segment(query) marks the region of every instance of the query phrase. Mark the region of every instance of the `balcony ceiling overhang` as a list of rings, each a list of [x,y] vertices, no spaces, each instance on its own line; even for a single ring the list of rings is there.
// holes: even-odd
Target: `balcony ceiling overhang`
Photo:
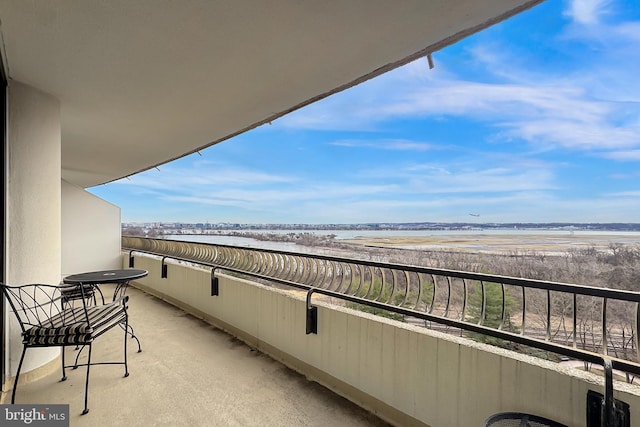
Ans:
[[[43,1],[7,0],[0,2],[0,25],[4,67],[7,78],[38,88],[60,99],[62,123],[62,178],[85,188],[125,177],[192,153],[284,115],[289,112],[434,51],[530,7],[542,0],[350,0],[304,1],[300,0],[238,1],[189,0],[183,1],[132,0],[55,0]]]

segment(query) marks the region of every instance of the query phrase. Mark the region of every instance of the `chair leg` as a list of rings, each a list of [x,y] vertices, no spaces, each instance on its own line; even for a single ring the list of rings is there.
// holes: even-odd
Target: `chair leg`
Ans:
[[[26,344],[23,348],[16,375],[14,382],[12,393],[11,404],[15,404],[15,398],[17,387],[18,381],[22,366],[27,347],[26,348]]]
[[[61,357],[62,361],[62,377],[60,381],[64,381],[67,379],[65,369],[65,348],[63,345],[61,348],[62,353]]]
[[[72,368],[73,370],[77,369],[79,365],[78,364],[79,358],[81,354],[84,349],[85,346],[83,345],[81,348],[80,346],[76,347],[76,348],[80,347],[80,349],[77,353],[74,364]]]
[[[130,331],[129,333],[131,336],[131,338],[136,340],[138,347],[138,353],[142,352],[141,345],[139,340],[135,334],[133,327],[130,325],[128,325],[126,329],[126,330]]]
[[[125,372],[124,377],[128,377],[129,376],[127,360],[127,346],[128,324],[128,315],[125,316],[124,338],[124,360]]]
[[[91,362],[91,356],[92,346],[90,342],[89,344],[87,344],[89,348],[88,353],[87,368],[86,372],[85,393],[84,411],[83,409],[82,414],[83,416],[89,412],[88,405],[88,394],[89,378]]]

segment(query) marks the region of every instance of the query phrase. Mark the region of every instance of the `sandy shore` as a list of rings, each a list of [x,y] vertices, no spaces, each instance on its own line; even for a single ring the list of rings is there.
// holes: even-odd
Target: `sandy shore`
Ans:
[[[489,235],[477,234],[446,236],[419,236],[415,237],[395,236],[390,231],[390,235],[377,237],[363,236],[341,241],[348,243],[375,247],[405,249],[442,249],[475,252],[508,253],[517,252],[529,252],[562,253],[572,249],[580,249],[595,248],[601,250],[606,249],[615,244],[630,245],[640,245],[640,235],[596,235],[592,236],[576,235],[553,236],[540,234],[519,234]]]

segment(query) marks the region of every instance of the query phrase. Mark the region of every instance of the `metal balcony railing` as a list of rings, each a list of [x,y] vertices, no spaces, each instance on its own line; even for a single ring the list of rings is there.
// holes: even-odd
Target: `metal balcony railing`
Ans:
[[[307,291],[307,333],[315,333],[313,294],[321,294],[335,298],[347,306],[449,332],[470,334],[475,338],[500,344],[507,342],[550,353],[600,365],[625,372],[629,383],[640,373],[638,338],[640,315],[640,293],[622,290],[459,271],[363,260],[202,243],[123,236],[122,248],[129,251],[131,264],[136,252],[162,257],[163,275],[166,275],[166,258],[210,266],[214,278],[216,271],[224,270]]]

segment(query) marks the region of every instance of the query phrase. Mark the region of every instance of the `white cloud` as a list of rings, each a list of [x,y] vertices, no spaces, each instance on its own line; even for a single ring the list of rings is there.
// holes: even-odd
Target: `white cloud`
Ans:
[[[568,9],[565,11],[565,15],[569,17],[579,24],[584,24],[586,25],[598,23],[601,19],[602,15],[607,13],[610,0],[571,0],[568,5]]]
[[[640,128],[633,127],[622,128],[599,121],[595,122],[554,119],[550,118],[546,120],[534,120],[506,123],[502,124],[509,129],[503,135],[524,139],[534,144],[538,144],[543,148],[553,146],[557,146],[584,151],[612,149],[640,146]]]
[[[603,154],[603,156],[611,159],[623,161],[640,161],[640,149],[636,149],[638,150],[616,151],[608,152]]]
[[[164,204],[178,205],[182,208],[203,206],[217,209],[233,208],[264,212],[279,212],[283,217],[315,205],[324,214],[349,207],[364,207],[376,201],[386,206],[381,212],[395,207],[413,209],[422,206],[437,206],[443,200],[471,205],[463,209],[472,210],[476,199],[482,200],[484,204],[518,193],[548,191],[557,189],[551,167],[543,163],[512,161],[510,167],[497,167],[479,168],[472,162],[446,165],[422,163],[407,164],[386,163],[378,168],[369,168],[353,172],[351,177],[333,181],[321,178],[304,180],[263,173],[258,170],[248,174],[243,171],[231,178],[226,178],[224,185],[211,184],[215,179],[216,170],[209,171],[211,175],[183,176],[186,169],[167,168],[167,173],[150,172],[126,182],[129,188],[138,192],[143,191],[150,197]],[[317,217],[320,213],[308,211],[309,218]],[[372,212],[361,212],[362,216],[377,214]],[[229,165],[228,170],[240,170]],[[246,179],[260,177],[257,181]],[[348,217],[355,218],[355,211]],[[475,157],[481,164],[483,159]]]
[[[625,43],[636,43],[640,42],[640,22],[628,22],[617,25],[610,27],[610,31],[619,37],[618,41]]]
[[[344,140],[339,140],[328,143],[331,145],[345,147],[362,148],[371,148],[385,150],[418,151],[427,151],[436,148],[432,144],[404,139],[382,139],[364,140],[346,139]]]
[[[629,191],[619,192],[609,193],[608,195],[609,197],[630,198],[640,198],[640,190],[635,190],[637,191]],[[633,220],[636,221],[638,220]]]
[[[403,200],[399,199],[373,199],[327,205],[306,204],[299,207],[299,211],[311,220],[333,222],[332,219],[339,218],[345,222],[400,222],[423,221],[448,222],[478,220],[484,222],[631,222],[638,221],[633,213],[640,210],[640,199],[625,198],[597,197],[585,199],[572,199],[556,197],[546,192],[521,192],[511,194],[487,196],[480,195],[462,196],[442,196],[431,198]],[[480,214],[477,218],[470,217],[469,213]]]
[[[412,177],[409,181],[408,191],[416,193],[437,194],[476,193],[491,193],[546,190],[556,189],[553,183],[553,175],[548,170],[514,170],[506,168],[491,168],[479,170],[459,170],[431,171],[425,174]]]
[[[136,175],[128,179],[123,179],[113,183],[116,184],[166,191],[182,190],[188,188],[215,187],[222,187],[230,185],[241,185],[245,184],[256,185],[285,183],[294,181],[298,178],[293,176],[268,173],[225,165],[220,165],[213,162],[194,162],[192,168],[186,168],[169,165],[160,166],[160,171],[152,170]]]
[[[527,142],[544,149],[561,148],[584,151],[599,149],[630,149],[640,146],[640,81],[636,76],[640,58],[637,42],[640,38],[640,23],[629,22],[619,26],[601,26],[595,33],[607,38],[604,51],[582,59],[581,65],[574,64],[570,69],[546,69],[545,64],[521,62],[501,46],[472,48],[477,66],[490,74],[486,81],[470,81],[446,71],[430,74],[424,61],[418,62],[334,96],[282,119],[282,126],[308,129],[369,131],[381,128],[388,122],[396,119],[430,120],[449,117],[471,120],[495,128],[494,137]],[[581,19],[591,19],[606,9],[607,2],[584,2],[590,5],[579,6],[582,0],[572,6]],[[582,32],[582,38],[593,37],[592,32]]]
[[[369,112],[384,117],[439,115],[463,115],[471,118],[488,119],[519,117],[562,117],[583,122],[597,119],[609,111],[607,104],[586,99],[583,89],[577,87],[556,85],[532,85],[494,84],[454,80],[439,82],[438,86],[416,88],[409,93]]]

